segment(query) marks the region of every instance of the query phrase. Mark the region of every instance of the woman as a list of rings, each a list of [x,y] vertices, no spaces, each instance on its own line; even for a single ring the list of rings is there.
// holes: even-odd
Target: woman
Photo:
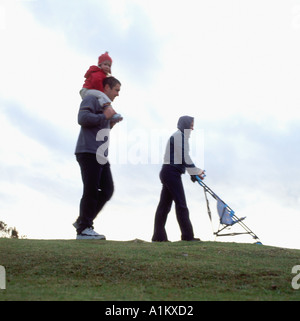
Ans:
[[[190,241],[201,241],[198,239],[194,238],[193,228],[189,216],[189,211],[187,205],[183,186],[181,176],[187,170],[190,175],[199,175],[203,180],[204,172],[202,169],[196,167],[189,156],[189,138],[194,125],[194,118],[189,116],[183,116],[179,118],[177,126],[178,130],[171,136],[168,142],[164,158],[164,162],[160,174],[160,179],[163,185],[158,206],[155,214],[154,233],[152,239],[153,242],[161,242],[168,241],[167,234],[165,228],[168,214],[171,209],[172,201],[175,201],[176,216],[181,232],[181,240]]]

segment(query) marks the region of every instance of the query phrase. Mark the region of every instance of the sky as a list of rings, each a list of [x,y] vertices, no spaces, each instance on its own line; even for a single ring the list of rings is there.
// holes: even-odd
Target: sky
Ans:
[[[300,111],[300,0],[294,0],[210,1],[194,0],[151,0],[1,0],[0,5],[0,111],[0,178],[0,219],[28,238],[49,239],[73,239],[77,236],[72,224],[78,216],[82,185],[79,167],[75,159],[74,151],[80,128],[77,122],[77,115],[81,99],[79,95],[87,68],[97,63],[98,56],[107,50],[113,59],[112,74],[122,82],[120,96],[115,99],[113,106],[125,118],[111,132],[110,159],[115,187],[114,196],[95,220],[95,230],[111,240],[131,240],[136,238],[151,241],[155,211],[159,200],[161,185],[158,177],[168,136],[175,132],[178,118],[184,114],[195,117],[195,128],[190,139],[192,158],[197,166],[207,171],[205,183],[241,217],[246,216],[245,224],[258,235],[263,244],[267,245],[300,249],[300,168]],[[182,177],[195,235],[205,241],[215,241],[213,232],[218,226],[215,200],[209,196],[210,207],[213,213],[213,226],[209,220],[203,190],[198,184],[193,184],[187,174]],[[169,239],[174,242],[181,238],[173,207],[166,226]],[[221,241],[254,242],[250,236],[216,239]]]

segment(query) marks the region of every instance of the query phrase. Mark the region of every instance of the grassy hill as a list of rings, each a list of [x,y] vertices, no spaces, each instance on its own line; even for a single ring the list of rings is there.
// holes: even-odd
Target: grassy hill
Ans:
[[[207,242],[181,242],[153,244],[137,240],[127,242],[105,241],[47,240],[34,240],[0,239],[0,264],[6,268],[6,290],[0,290],[0,301],[7,300],[124,300],[143,301],[147,300],[184,301],[213,300],[300,300],[300,290],[294,290],[290,284],[294,276],[291,272],[293,265],[300,265],[300,250],[286,249],[250,244]]]

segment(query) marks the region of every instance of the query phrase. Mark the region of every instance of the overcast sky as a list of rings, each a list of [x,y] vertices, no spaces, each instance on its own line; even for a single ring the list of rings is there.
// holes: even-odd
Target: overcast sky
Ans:
[[[125,119],[112,130],[110,156],[115,186],[114,196],[95,221],[95,230],[111,240],[151,239],[155,212],[161,188],[158,176],[167,139],[175,131],[178,118],[183,115],[195,116],[195,129],[191,137],[192,157],[197,166],[207,170],[206,184],[234,209],[239,217],[247,216],[245,223],[258,235],[264,244],[300,249],[300,178],[300,111],[300,1],[274,0],[229,1],[175,0],[62,0],[0,0],[0,36],[1,42],[0,63],[0,129],[1,133],[0,156],[0,219],[30,238],[76,238],[72,224],[77,217],[82,186],[79,167],[73,154],[79,131],[77,116],[80,100],[79,92],[84,80],[84,74],[90,65],[96,64],[99,55],[108,50],[113,60],[112,74],[122,82],[121,95],[114,100],[114,107]],[[202,189],[185,175],[183,179],[195,236],[208,241],[214,240]],[[167,229],[169,239],[175,241],[181,239],[173,208],[168,220]],[[215,216],[216,201],[210,199],[211,208]],[[244,241],[253,241],[248,237]]]

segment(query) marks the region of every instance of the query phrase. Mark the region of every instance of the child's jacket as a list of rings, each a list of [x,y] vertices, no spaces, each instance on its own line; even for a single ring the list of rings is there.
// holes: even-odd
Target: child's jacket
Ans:
[[[86,78],[85,82],[83,86],[85,88],[90,89],[94,89],[99,90],[103,92],[103,81],[106,77],[106,73],[96,65],[94,65],[89,68],[84,77]]]

